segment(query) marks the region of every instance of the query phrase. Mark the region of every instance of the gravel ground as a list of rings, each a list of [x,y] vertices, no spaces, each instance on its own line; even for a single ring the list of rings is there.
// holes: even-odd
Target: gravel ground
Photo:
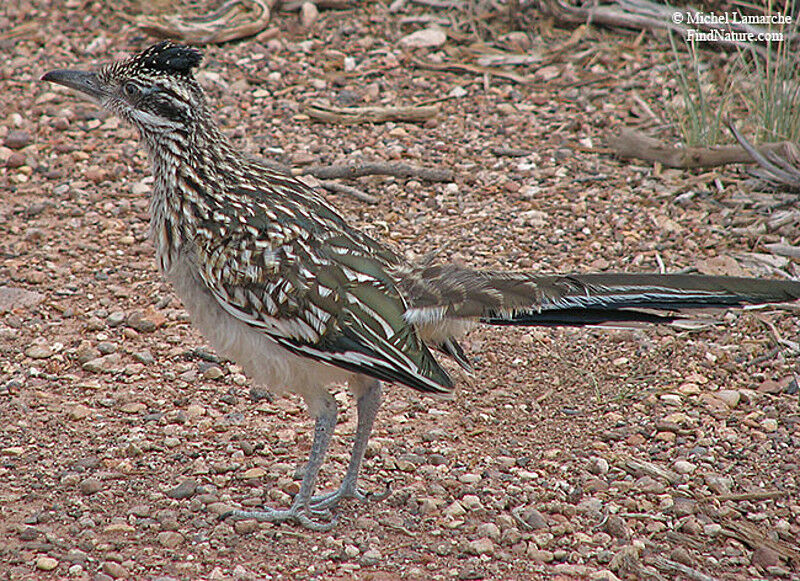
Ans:
[[[475,375],[463,377],[453,401],[436,401],[403,388],[388,387],[362,474],[366,488],[394,491],[383,503],[342,505],[339,526],[326,534],[253,522],[220,522],[217,516],[232,507],[287,506],[298,488],[297,469],[310,450],[311,424],[298,398],[272,399],[207,347],[156,268],[147,235],[149,171],[134,131],[38,77],[51,68],[106,62],[152,42],[125,19],[145,4],[121,2],[116,12],[101,2],[10,2],[0,7],[0,103],[0,252],[0,536],[0,570],[6,579],[442,579],[793,578],[800,574],[798,355],[778,340],[798,338],[797,308],[715,313],[718,324],[689,330],[671,327],[618,330],[476,329],[464,343],[475,362]],[[531,83],[470,73],[422,71],[409,58],[466,62],[481,48],[464,29],[441,46],[411,50],[398,41],[431,21],[464,16],[411,3],[395,14],[380,3],[362,3],[355,9],[306,14],[313,22],[303,28],[296,13],[276,12],[270,31],[255,39],[207,48],[201,77],[223,127],[248,152],[295,167],[359,160],[410,163],[454,171],[452,184],[370,176],[350,183],[380,199],[374,206],[332,193],[329,198],[355,223],[414,257],[429,253],[476,266],[551,271],[694,269],[707,273],[769,275],[777,269],[798,276],[798,261],[768,255],[764,244],[800,239],[797,217],[774,197],[747,193],[740,170],[681,172],[614,160],[604,148],[604,136],[620,126],[647,123],[642,101],[662,120],[674,89],[664,40],[558,28],[529,14],[514,29],[505,18],[494,19],[494,48],[540,56],[539,61],[515,69]],[[312,122],[303,110],[312,99],[336,106],[440,103],[440,113],[429,122],[345,126]],[[319,485],[334,488],[345,470],[356,421],[345,390],[335,395],[344,410]],[[181,3],[161,2],[164,11],[180,10]]]

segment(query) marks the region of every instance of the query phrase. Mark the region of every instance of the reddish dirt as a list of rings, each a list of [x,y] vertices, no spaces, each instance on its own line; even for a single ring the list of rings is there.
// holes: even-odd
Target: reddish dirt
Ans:
[[[362,474],[364,487],[394,490],[384,503],[342,505],[336,529],[317,534],[289,525],[220,522],[216,516],[230,506],[285,505],[297,488],[295,471],[310,450],[310,422],[298,398],[264,399],[232,362],[216,360],[159,274],[148,237],[148,165],[133,130],[65,91],[38,81],[49,68],[96,66],[153,42],[122,16],[142,9],[124,1],[116,10],[98,2],[33,3],[11,0],[0,9],[4,59],[0,66],[0,185],[0,418],[0,567],[6,579],[388,579],[697,578],[791,577],[800,574],[797,353],[777,338],[795,341],[800,333],[797,307],[717,314],[718,324],[693,331],[667,327],[626,330],[476,329],[464,343],[476,366],[448,402],[389,385]],[[765,263],[766,242],[797,244],[800,230],[774,196],[749,193],[740,169],[682,172],[615,160],[604,147],[604,137],[622,125],[648,125],[640,99],[662,119],[675,88],[668,42],[594,30],[579,35],[527,13],[517,26],[529,33],[503,37],[514,30],[505,18],[495,18],[492,47],[541,55],[543,60],[514,69],[534,82],[417,69],[397,41],[434,18],[464,19],[464,14],[412,4],[395,14],[379,3],[363,3],[353,10],[322,12],[310,28],[300,27],[296,13],[274,13],[275,34],[208,48],[200,76],[224,129],[248,152],[296,167],[361,159],[411,163],[455,171],[454,185],[376,177],[350,183],[380,198],[376,206],[332,194],[328,197],[356,224],[413,257],[428,253],[480,267],[558,272],[679,270],[769,276],[777,269],[797,277],[797,259]],[[340,106],[418,104],[439,100],[441,112],[430,122],[345,126],[311,122],[302,107],[314,99]],[[355,427],[353,404],[341,390],[342,418],[319,485],[334,488],[344,472]],[[418,49],[419,58],[467,61],[476,40],[465,25],[440,48]],[[168,2],[164,10],[203,13],[195,5]],[[175,488],[188,480],[185,496],[176,499]],[[498,148],[523,149],[516,158]]]

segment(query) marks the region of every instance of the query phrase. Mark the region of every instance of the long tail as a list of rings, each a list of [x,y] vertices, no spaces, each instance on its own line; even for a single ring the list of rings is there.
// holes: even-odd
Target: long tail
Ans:
[[[681,316],[674,313],[678,310],[794,301],[800,298],[800,281],[709,276],[641,274],[586,274],[553,276],[477,271],[446,265],[422,267],[414,271],[408,288],[411,305],[405,315],[407,320],[419,326],[440,325],[449,320],[474,320],[499,325],[577,326],[630,321],[667,322]]]

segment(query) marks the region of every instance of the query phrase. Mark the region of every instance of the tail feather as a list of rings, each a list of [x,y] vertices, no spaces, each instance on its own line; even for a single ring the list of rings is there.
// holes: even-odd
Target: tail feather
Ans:
[[[643,274],[580,274],[563,276],[477,271],[450,265],[420,267],[407,278],[410,307],[405,314],[406,320],[417,325],[430,325],[444,320],[469,319],[497,325],[587,325],[616,322],[642,321],[655,323],[673,321],[681,315],[650,312],[784,302],[800,299],[800,282],[788,280],[768,280],[737,277]]]

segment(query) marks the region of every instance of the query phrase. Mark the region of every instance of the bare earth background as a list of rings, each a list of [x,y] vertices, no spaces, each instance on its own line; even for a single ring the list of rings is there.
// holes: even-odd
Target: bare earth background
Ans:
[[[797,309],[718,313],[719,325],[701,330],[477,330],[465,341],[477,372],[462,379],[453,401],[435,400],[389,385],[362,474],[362,484],[375,491],[389,484],[394,492],[384,503],[341,506],[339,527],[322,535],[291,526],[218,522],[217,514],[235,506],[287,505],[298,486],[295,471],[310,449],[311,423],[297,398],[269,400],[231,362],[216,360],[155,268],[148,232],[148,166],[132,129],[38,77],[51,68],[101,64],[154,42],[124,19],[145,4],[131,3],[9,1],[0,6],[0,185],[0,579],[238,579],[299,578],[350,579],[715,578],[792,577],[800,574],[798,360],[776,338],[798,339]],[[573,33],[527,12],[515,26],[499,16],[493,47],[542,57],[514,72],[534,80],[526,84],[491,76],[423,71],[408,58],[465,60],[476,38],[466,35],[430,49],[404,49],[398,40],[448,13],[413,4],[393,15],[380,3],[362,3],[347,11],[322,11],[309,29],[301,26],[296,12],[277,12],[263,37],[208,48],[200,76],[220,123],[245,151],[293,166],[381,160],[452,169],[454,184],[367,177],[355,185],[380,199],[376,206],[331,193],[329,197],[356,224],[414,257],[430,252],[476,266],[561,272],[592,270],[648,271],[694,267],[705,273],[771,275],[757,255],[770,242],[798,243],[798,223],[775,221],[770,197],[747,194],[741,170],[681,172],[616,161],[604,149],[604,136],[646,118],[642,101],[662,120],[675,83],[666,68],[672,58],[665,40],[594,30]],[[442,110],[432,122],[346,126],[315,123],[302,113],[304,104],[323,99],[336,106],[422,104],[438,99]],[[353,404],[341,390],[341,420],[319,485],[336,487],[345,469],[355,426]],[[208,7],[162,1],[157,9],[201,15]],[[779,267],[797,276],[797,263],[784,261]]]

